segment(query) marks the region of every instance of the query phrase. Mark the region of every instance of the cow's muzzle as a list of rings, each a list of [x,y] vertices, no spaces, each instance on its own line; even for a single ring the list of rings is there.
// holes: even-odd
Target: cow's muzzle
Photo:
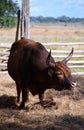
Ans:
[[[73,88],[77,86],[77,82],[71,82],[71,87]]]

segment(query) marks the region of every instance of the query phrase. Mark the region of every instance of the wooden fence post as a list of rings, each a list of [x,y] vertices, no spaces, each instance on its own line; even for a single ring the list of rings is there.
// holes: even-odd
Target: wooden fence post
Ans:
[[[21,37],[29,38],[29,34],[30,20],[30,16],[29,18],[30,10],[30,0],[22,0],[22,12],[21,25]]]
[[[18,13],[17,24],[16,34],[15,41],[17,41],[19,36],[19,32],[20,20],[20,10],[18,10]]]

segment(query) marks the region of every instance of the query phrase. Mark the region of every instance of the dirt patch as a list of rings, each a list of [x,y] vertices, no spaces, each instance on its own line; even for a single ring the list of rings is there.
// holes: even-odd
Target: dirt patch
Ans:
[[[45,93],[45,99],[41,104],[39,101],[38,96],[32,96],[30,92],[30,99],[29,103],[26,104],[26,108],[24,110],[20,110],[19,111],[18,106],[16,103],[16,90],[14,81],[7,75],[0,75],[0,130],[72,130],[83,130],[84,128],[84,75],[78,76],[74,76],[75,78],[73,79],[77,81],[79,85],[78,86],[75,90],[71,91],[67,90],[64,90],[60,92],[53,90],[47,90]]]

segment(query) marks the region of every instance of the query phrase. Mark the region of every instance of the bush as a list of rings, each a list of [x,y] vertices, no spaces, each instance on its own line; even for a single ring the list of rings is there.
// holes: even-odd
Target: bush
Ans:
[[[17,12],[19,8],[17,2],[15,2],[12,0],[0,0],[0,4],[1,2],[0,7],[0,27],[12,27],[16,25],[16,18]]]
[[[0,27],[12,27],[16,26],[17,22],[17,18],[13,16],[2,16],[4,17],[0,17]]]

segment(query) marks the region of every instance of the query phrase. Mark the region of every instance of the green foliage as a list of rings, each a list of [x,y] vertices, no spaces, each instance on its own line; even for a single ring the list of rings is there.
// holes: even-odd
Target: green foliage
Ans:
[[[12,27],[16,25],[16,15],[19,8],[17,4],[18,3],[16,3],[11,0],[0,0],[0,27]]]

